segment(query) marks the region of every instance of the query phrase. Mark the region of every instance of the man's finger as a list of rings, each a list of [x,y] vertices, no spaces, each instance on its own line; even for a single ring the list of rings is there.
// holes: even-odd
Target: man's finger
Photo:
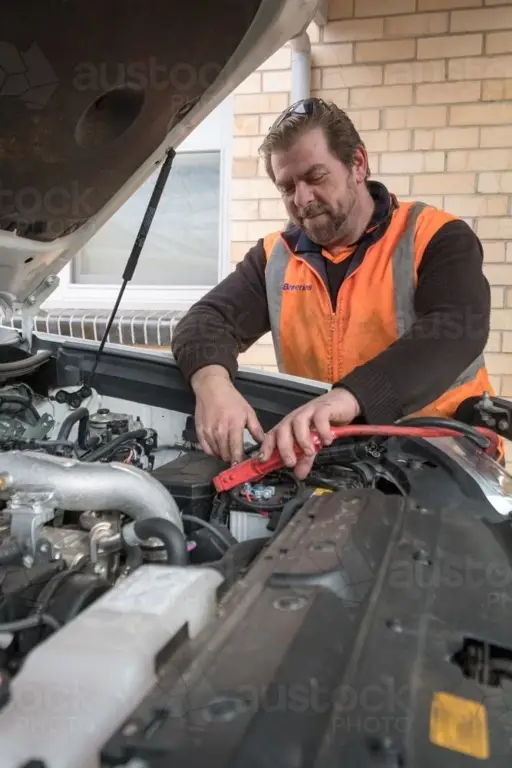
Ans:
[[[313,426],[318,433],[324,445],[330,445],[333,441],[332,430],[330,420],[330,409],[325,406],[320,406],[315,411],[313,417]]]
[[[227,440],[228,438],[228,445],[229,461],[232,463],[237,463],[241,461],[243,456],[243,436],[244,428],[236,423],[231,423],[229,426]]]
[[[213,435],[217,448],[218,452],[223,461],[228,462],[230,461],[230,450],[228,430],[228,425],[223,422],[217,424],[214,430]]]
[[[213,455],[212,447],[211,447],[207,436],[205,427],[199,411],[196,411],[195,418],[195,428],[199,444],[202,450],[209,455]]]
[[[291,421],[285,421],[280,425],[276,431],[276,443],[281,457],[286,467],[292,468],[296,466],[297,458],[294,448],[295,440]]]
[[[217,450],[215,442],[208,434],[205,429],[196,427],[196,430],[201,448],[207,455],[217,455]]]
[[[214,451],[207,440],[204,438],[199,440],[200,446],[203,452],[207,454],[212,456],[216,454],[215,453]]]
[[[314,412],[310,409],[306,409],[299,411],[292,421],[293,429],[293,436],[295,441],[305,454],[307,456],[312,456],[315,452],[311,436],[311,420]]]
[[[274,428],[266,434],[263,440],[260,448],[259,455],[260,460],[264,461],[268,461],[276,446],[276,433]]]
[[[294,473],[296,477],[300,480],[304,480],[307,476],[311,470],[316,456],[303,456],[298,460],[296,465],[294,469]]]
[[[265,433],[254,411],[250,411],[247,418],[247,428],[253,439],[259,443],[262,443],[265,437]]]

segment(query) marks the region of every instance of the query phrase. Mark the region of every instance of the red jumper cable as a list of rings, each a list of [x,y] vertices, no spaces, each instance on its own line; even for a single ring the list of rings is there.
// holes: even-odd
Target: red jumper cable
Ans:
[[[331,427],[333,438],[368,436],[406,437],[413,438],[460,437],[464,435],[455,429],[440,427],[427,426],[421,427],[393,425],[345,425],[347,426]],[[262,461],[256,457],[248,459],[218,474],[214,479],[214,484],[218,493],[228,491],[246,482],[257,480],[272,472],[286,467],[279,452],[276,448],[267,461]],[[491,455],[495,455],[499,446],[499,436],[491,430],[483,427],[477,427],[477,431],[489,440],[489,445],[485,452]],[[323,442],[316,432],[311,432],[311,437],[314,449],[317,453],[323,446]],[[293,450],[298,459],[303,455],[303,450],[296,443]]]

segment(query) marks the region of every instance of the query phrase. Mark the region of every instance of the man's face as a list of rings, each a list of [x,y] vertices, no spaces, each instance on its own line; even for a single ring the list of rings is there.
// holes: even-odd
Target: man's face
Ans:
[[[315,128],[298,138],[289,149],[273,153],[271,160],[277,186],[281,193],[289,216],[295,224],[304,230],[313,241],[325,247],[336,244],[350,244],[343,242],[352,232],[354,214],[357,210],[358,196],[365,178],[366,166],[366,157],[364,151],[357,151],[353,168],[348,168],[330,152],[325,136],[321,128]]]

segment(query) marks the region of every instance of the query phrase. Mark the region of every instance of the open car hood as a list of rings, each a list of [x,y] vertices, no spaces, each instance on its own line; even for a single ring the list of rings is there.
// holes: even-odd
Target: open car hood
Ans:
[[[2,7],[2,40],[0,48],[0,302],[4,317],[25,308],[34,311],[58,285],[58,273],[140,185],[149,177],[170,147],[176,149],[194,128],[256,68],[290,39],[304,30],[315,15],[317,0],[142,0],[80,3],[75,0],[47,0],[44,4],[10,0]]]

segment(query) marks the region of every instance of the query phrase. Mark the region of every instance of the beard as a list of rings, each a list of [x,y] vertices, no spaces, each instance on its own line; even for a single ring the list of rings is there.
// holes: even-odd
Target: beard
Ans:
[[[347,229],[347,214],[343,212],[336,212],[332,210],[325,210],[318,214],[308,214],[300,219],[300,225],[312,241],[324,247],[343,239],[343,235]]]
[[[357,198],[354,190],[349,187],[346,202],[338,201],[337,205],[333,207],[322,203],[312,203],[299,211],[296,223],[308,236],[314,242],[324,247],[336,244],[349,244],[350,236],[352,227],[353,213]]]

